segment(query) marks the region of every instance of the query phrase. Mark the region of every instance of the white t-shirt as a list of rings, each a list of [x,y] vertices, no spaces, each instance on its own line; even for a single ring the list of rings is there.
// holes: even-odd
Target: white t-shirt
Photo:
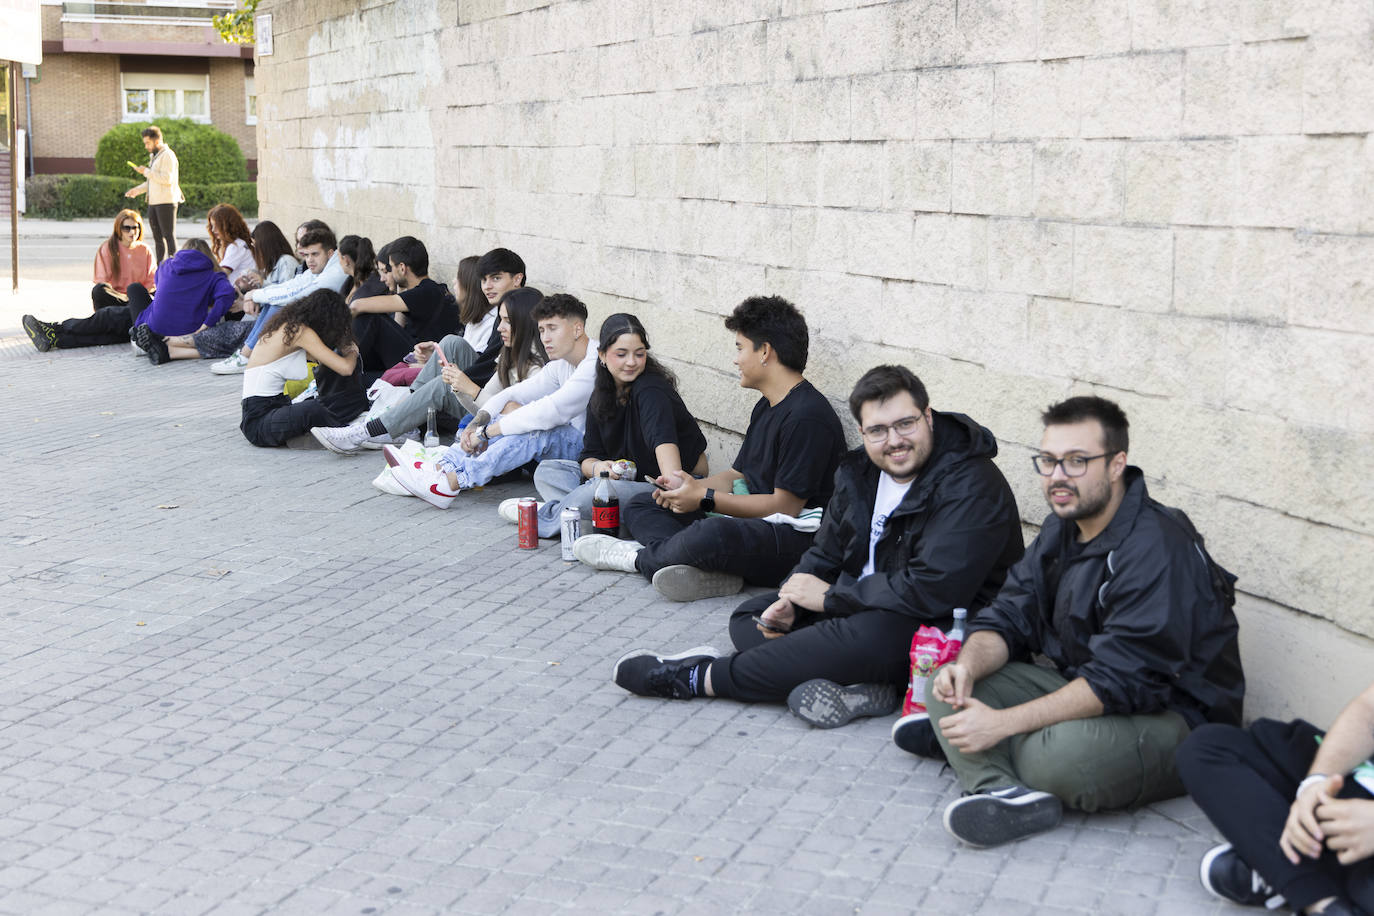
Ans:
[[[875,499],[870,531],[869,558],[860,575],[860,579],[872,574],[875,570],[875,553],[877,544],[884,534],[889,516],[899,505],[908,491],[913,481],[900,484],[885,471],[880,473],[880,478]]]
[[[476,353],[481,354],[491,338],[493,330],[496,326],[499,309],[493,307],[480,319],[476,322],[465,325],[462,334],[463,339],[469,344]]]
[[[256,263],[252,252],[242,239],[235,239],[227,249],[220,261],[221,266],[228,269],[230,283],[234,282],[248,270],[255,269]]]

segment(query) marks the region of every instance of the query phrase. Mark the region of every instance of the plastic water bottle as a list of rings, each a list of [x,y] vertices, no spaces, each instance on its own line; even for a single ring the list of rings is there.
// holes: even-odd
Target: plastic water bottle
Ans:
[[[440,445],[440,440],[437,428],[437,413],[435,408],[432,407],[427,410],[427,423],[423,441],[424,447],[436,447]]]

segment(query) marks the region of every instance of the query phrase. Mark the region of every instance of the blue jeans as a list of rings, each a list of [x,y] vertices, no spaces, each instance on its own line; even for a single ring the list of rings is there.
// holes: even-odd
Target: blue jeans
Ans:
[[[250,349],[255,346],[262,333],[268,319],[280,309],[280,306],[271,306],[269,305],[261,309],[243,346]]]
[[[544,538],[559,537],[561,532],[560,510],[567,508],[579,509],[583,520],[590,521],[596,480],[583,481],[579,463],[570,459],[542,460],[534,473],[534,485],[545,504],[538,509],[539,537]],[[635,494],[643,492],[652,493],[654,486],[647,481],[611,481],[622,506]]]
[[[583,433],[568,423],[551,429],[493,438],[485,450],[476,455],[469,455],[456,444],[450,447],[437,462],[439,470],[457,474],[459,488],[468,489],[483,486],[496,476],[518,469],[530,462],[556,458],[573,458],[581,451]]]

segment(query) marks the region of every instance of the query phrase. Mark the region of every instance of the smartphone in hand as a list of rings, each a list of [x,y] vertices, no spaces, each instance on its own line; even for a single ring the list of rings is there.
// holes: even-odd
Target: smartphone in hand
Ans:
[[[790,631],[763,619],[760,614],[755,614],[752,618],[753,622],[762,629],[775,633],[784,634]]]

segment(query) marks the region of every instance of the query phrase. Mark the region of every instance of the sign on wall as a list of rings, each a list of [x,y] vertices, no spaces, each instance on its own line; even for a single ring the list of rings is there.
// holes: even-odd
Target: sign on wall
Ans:
[[[41,23],[41,4],[35,0],[0,0],[0,19],[5,25],[0,31],[0,60],[9,60],[32,64],[40,64],[42,60]]]
[[[273,52],[272,17],[269,12],[255,16],[254,23],[254,30],[256,50],[259,57],[271,56]]]

